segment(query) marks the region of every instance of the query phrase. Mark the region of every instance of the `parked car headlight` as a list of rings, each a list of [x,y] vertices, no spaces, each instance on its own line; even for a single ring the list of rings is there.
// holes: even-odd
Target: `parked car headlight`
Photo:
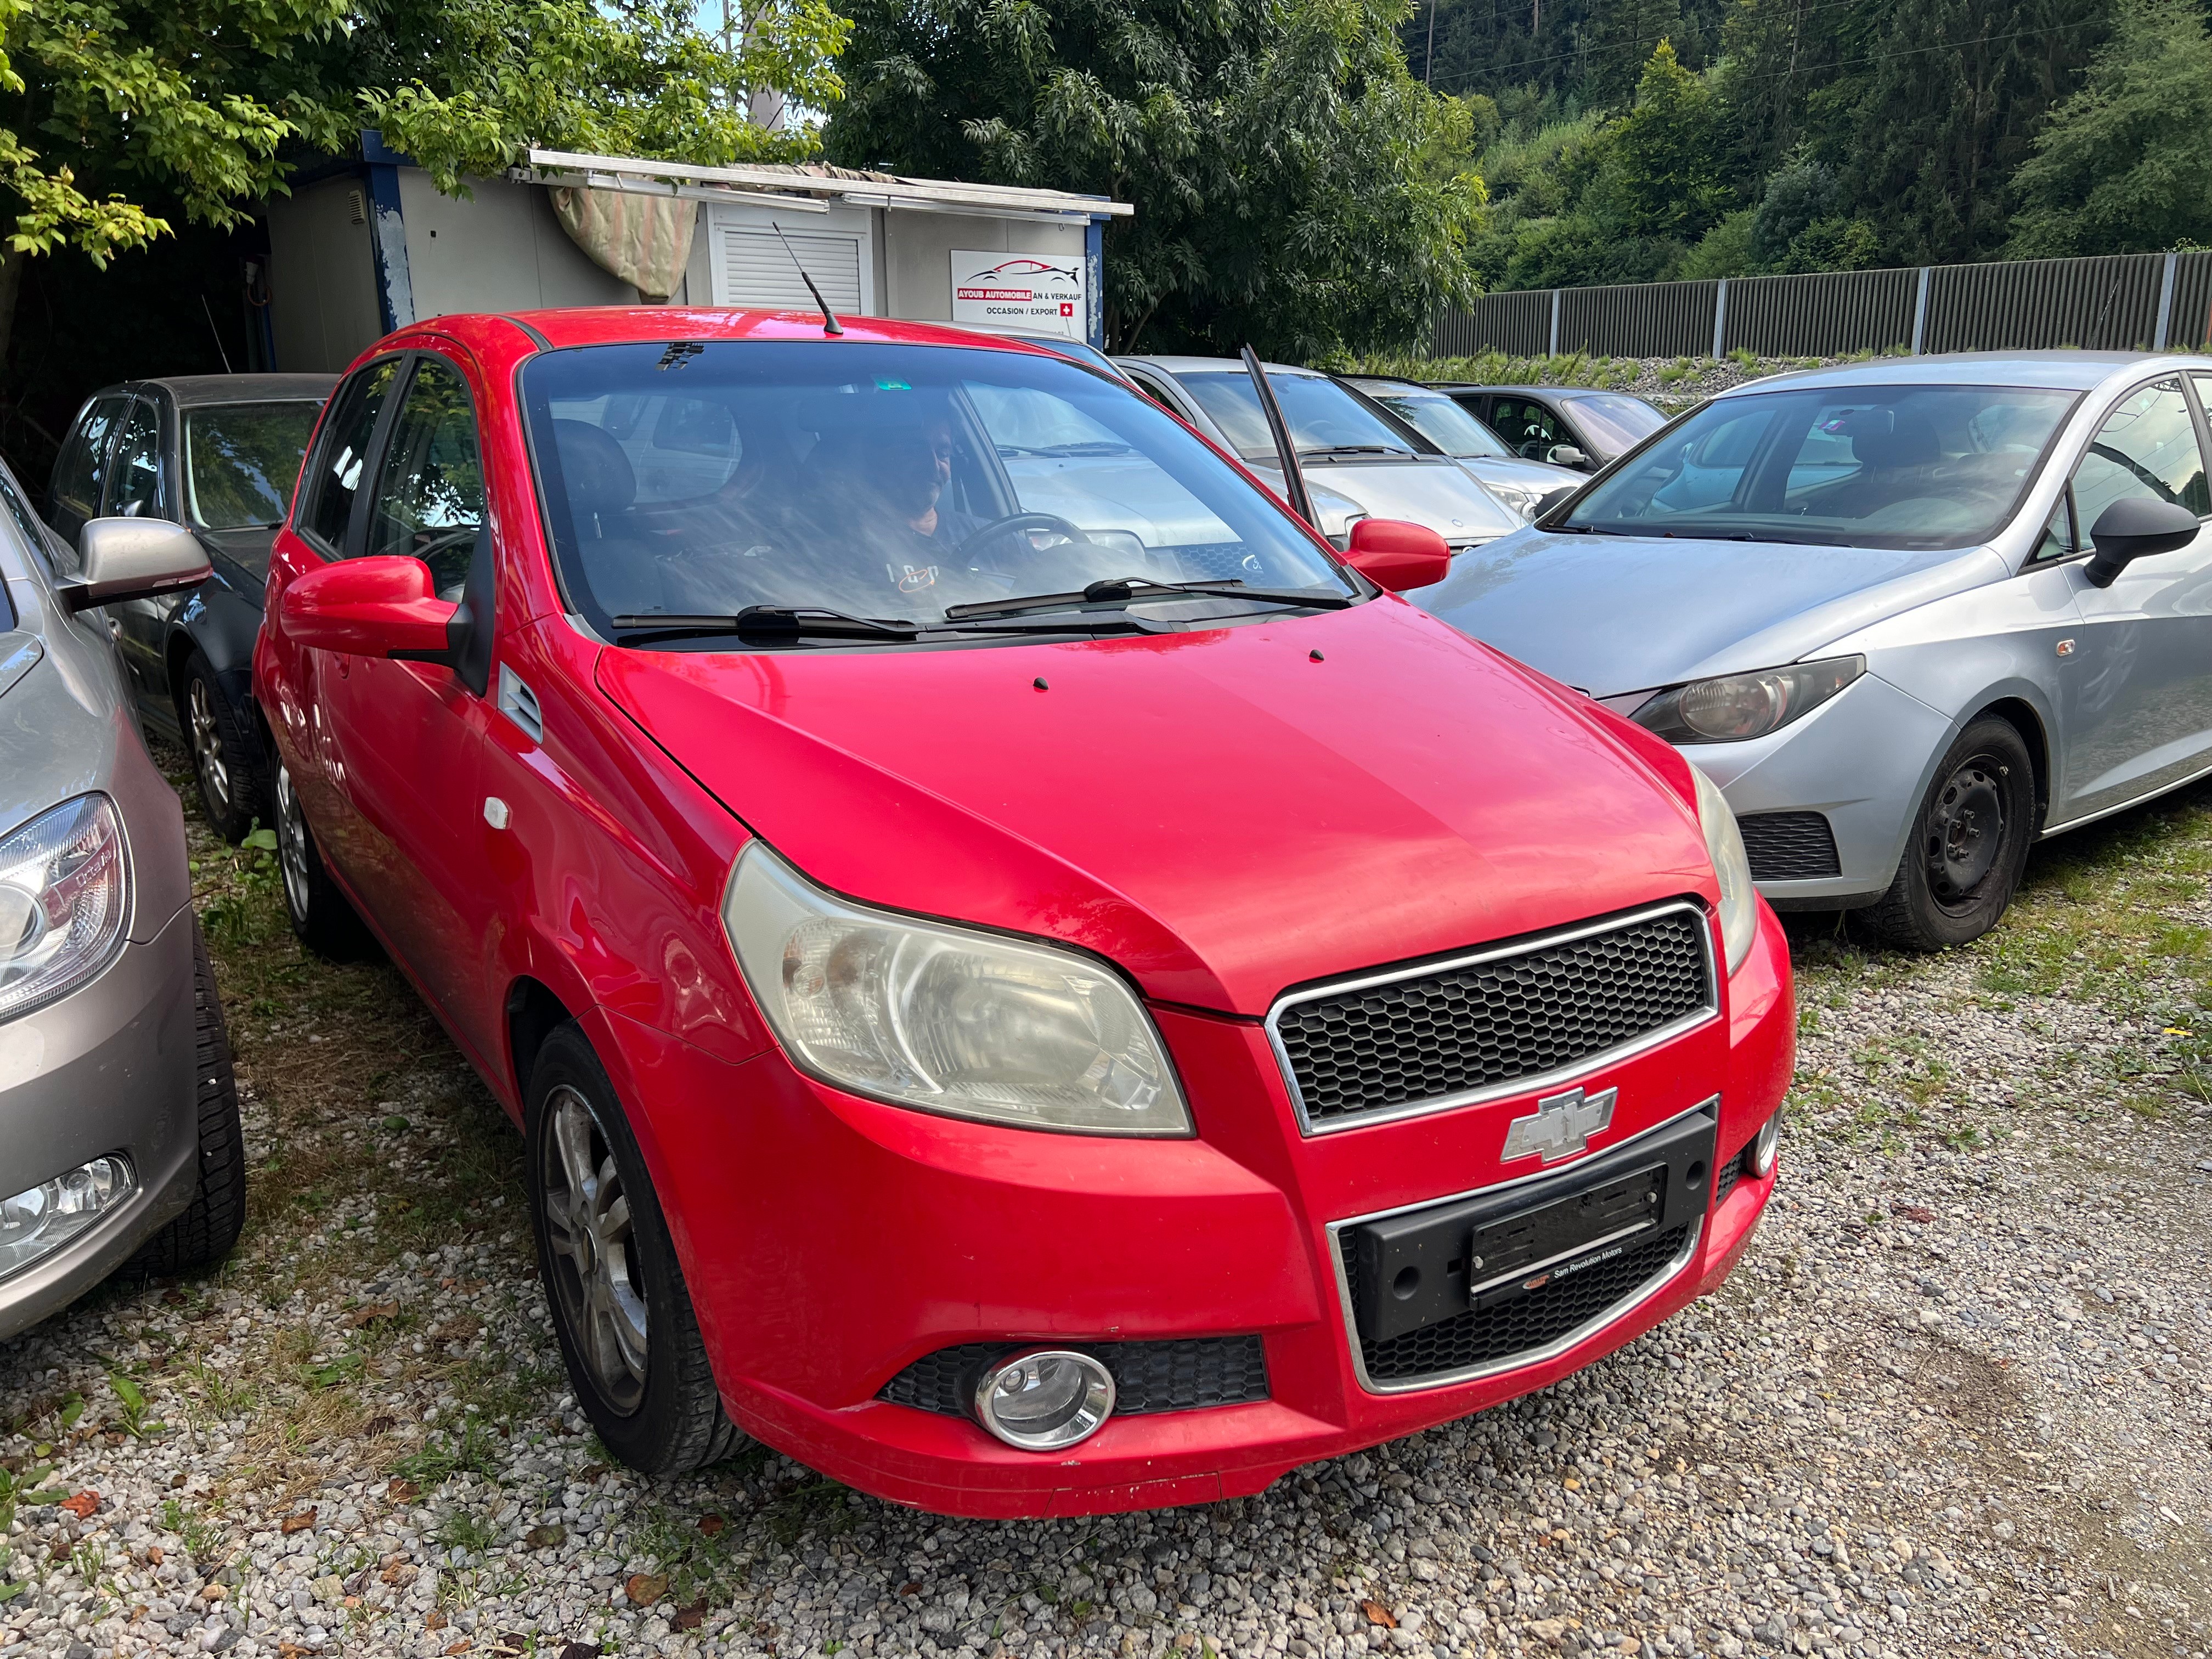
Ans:
[[[1631,718],[1668,741],[1679,744],[1739,741],[1763,737],[1796,720],[1840,691],[1865,672],[1865,658],[1855,655],[1688,683],[1660,694],[1638,708]]]
[[[128,912],[128,861],[118,814],[106,795],[91,793],[60,805],[0,838],[0,1021],[65,994],[97,974],[106,963],[122,934]]]
[[[1536,515],[1540,503],[1545,500],[1550,491],[1506,482],[1483,480],[1484,488],[1519,519],[1525,522],[1533,520]]]
[[[1758,901],[1745,848],[1735,814],[1722,793],[1698,768],[1692,764],[1698,814],[1720,890],[1719,915],[1727,970],[1731,974],[1741,964],[1757,933]]]
[[[1189,1135],[1190,1119],[1153,1023],[1127,987],[1105,966],[1072,951],[867,908],[817,888],[757,841],[739,855],[724,900],[724,924],[742,971],[783,1045],[796,1063],[834,1085],[899,1105],[1010,1125],[1115,1135]]]

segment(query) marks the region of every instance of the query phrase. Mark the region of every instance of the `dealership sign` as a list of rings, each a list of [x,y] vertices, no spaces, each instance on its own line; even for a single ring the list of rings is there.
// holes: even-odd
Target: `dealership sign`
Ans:
[[[1087,337],[1087,260],[1082,254],[1059,255],[952,250],[951,254],[952,321],[1056,334],[1079,340]]]

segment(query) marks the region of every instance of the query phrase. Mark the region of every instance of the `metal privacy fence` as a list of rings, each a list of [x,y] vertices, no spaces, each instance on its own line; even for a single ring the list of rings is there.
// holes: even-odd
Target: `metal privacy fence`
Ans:
[[[1519,356],[1586,352],[1613,356],[1718,356],[1741,349],[1762,356],[1826,356],[1902,349],[1916,353],[2072,348],[2089,349],[2196,349],[2212,345],[2212,252],[2187,252],[1490,294],[1438,322],[1431,349],[1436,356],[1467,356],[1493,349]]]

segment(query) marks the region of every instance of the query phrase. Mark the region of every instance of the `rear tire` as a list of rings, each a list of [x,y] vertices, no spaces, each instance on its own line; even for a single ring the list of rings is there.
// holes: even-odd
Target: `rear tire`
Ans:
[[[228,842],[240,842],[258,823],[268,823],[270,809],[267,759],[254,720],[226,696],[206,655],[196,647],[187,659],[176,693],[178,717],[191,759],[203,812],[210,826]]]
[[[301,810],[287,768],[279,762],[275,788],[279,863],[289,920],[295,933],[310,951],[331,961],[351,962],[374,956],[377,943],[348,899],[331,878]]]
[[[170,1275],[212,1267],[228,1255],[241,1232],[246,1212],[246,1177],[245,1152],[231,1054],[210,958],[194,923],[195,1066],[198,1182],[191,1205],[143,1247],[135,1262],[150,1274]]]
[[[1990,715],[1973,721],[1947,751],[1913,819],[1913,830],[1891,887],[1866,915],[1881,939],[1897,948],[1929,951],[1966,944],[1993,928],[2016,891],[2039,824],[2033,758],[2017,729],[2008,721]]]
[[[541,1275],[574,1393],[603,1443],[626,1464],[657,1479],[677,1476],[719,1462],[744,1438],[725,1414],[684,1282],[655,1193],[617,1095],[584,1034],[572,1023],[555,1030],[538,1052],[526,1088],[526,1170]]]

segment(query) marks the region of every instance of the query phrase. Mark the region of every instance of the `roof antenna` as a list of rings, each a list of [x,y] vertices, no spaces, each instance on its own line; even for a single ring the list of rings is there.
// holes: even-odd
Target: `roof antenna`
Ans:
[[[201,295],[204,311],[207,317],[226,374],[233,373],[219,331],[216,327],[206,295],[204,291]]]
[[[823,318],[823,331],[826,336],[836,337],[843,334],[844,329],[837,318],[826,303],[818,288],[804,267],[779,224],[771,220],[771,227],[785,246],[789,256]]]

